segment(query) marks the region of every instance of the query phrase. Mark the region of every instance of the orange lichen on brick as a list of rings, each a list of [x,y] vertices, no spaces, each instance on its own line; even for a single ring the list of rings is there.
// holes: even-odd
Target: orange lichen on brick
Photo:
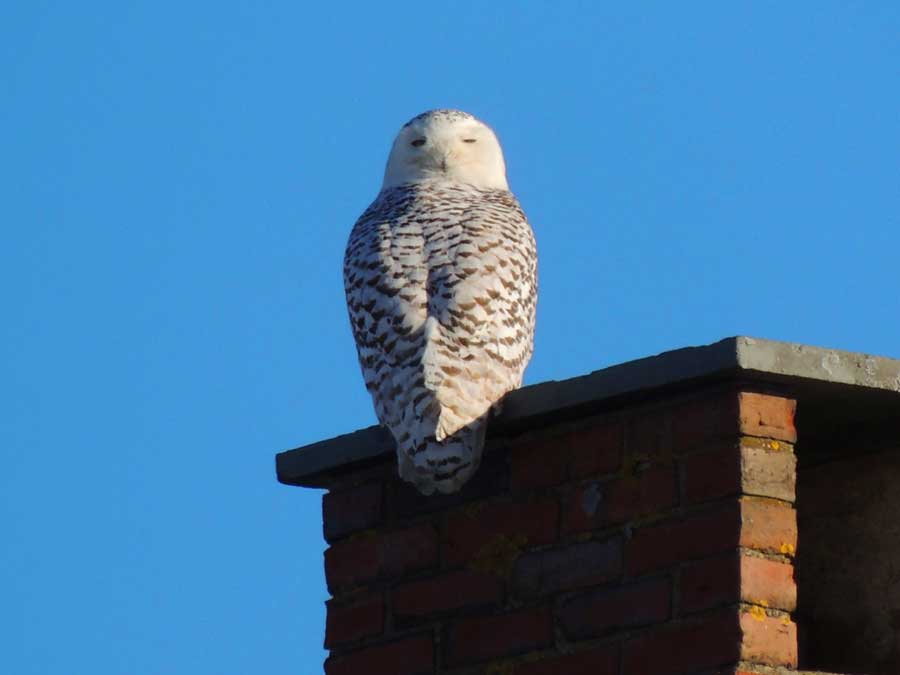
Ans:
[[[797,539],[797,531],[796,512],[785,502],[773,499],[753,497],[742,497],[741,502],[742,525],[740,545],[748,548],[775,553],[786,550],[785,546],[795,546]]]
[[[477,552],[469,565],[471,569],[504,578],[508,576],[516,560],[529,540],[524,535],[518,534],[509,536],[505,535],[499,535],[492,539]]]
[[[485,671],[485,675],[513,675],[515,667],[513,663],[509,660],[505,660],[490,664]]]
[[[476,518],[483,509],[484,507],[484,502],[474,502],[465,506],[463,510],[468,517],[472,518]]]
[[[760,621],[764,621],[766,617],[766,613],[764,608],[758,605],[754,605],[750,607],[749,613],[755,620]]]

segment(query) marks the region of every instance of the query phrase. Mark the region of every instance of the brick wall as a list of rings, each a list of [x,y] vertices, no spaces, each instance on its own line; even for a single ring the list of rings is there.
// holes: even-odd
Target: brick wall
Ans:
[[[796,575],[799,583],[798,610],[801,628],[799,642],[801,659],[831,670],[872,675],[897,675],[900,671],[900,488],[900,442],[896,435],[888,448],[858,439],[844,444],[842,455],[820,465],[808,460],[798,478],[800,541]]]
[[[587,674],[596,675],[680,675],[766,671],[765,666],[797,666],[797,630],[790,616],[797,602],[792,563],[798,539],[795,512],[794,401],[775,395],[711,388],[491,440],[484,461],[471,483],[458,495],[423,497],[396,478],[395,461],[341,475],[324,497],[325,563],[329,592],[326,633],[328,675],[371,673],[437,673],[501,675]]]

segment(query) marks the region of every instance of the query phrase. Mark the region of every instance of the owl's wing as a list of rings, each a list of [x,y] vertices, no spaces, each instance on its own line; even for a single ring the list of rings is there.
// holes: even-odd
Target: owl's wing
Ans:
[[[405,227],[402,212],[379,199],[359,219],[352,230],[344,258],[344,283],[351,325],[366,386],[370,392],[379,421],[393,430],[400,422],[403,412],[405,395],[421,377],[418,365],[423,343],[423,328],[427,311],[426,288],[427,271],[422,256],[421,231],[415,227]]]
[[[504,192],[462,214],[458,222],[445,228],[456,244],[448,249],[445,259],[431,262],[427,293],[429,314],[437,320],[427,324],[423,368],[426,387],[433,392],[441,408],[436,435],[439,440],[483,417],[507,392],[518,387],[532,352],[537,286],[535,241],[528,222],[514,197]]]

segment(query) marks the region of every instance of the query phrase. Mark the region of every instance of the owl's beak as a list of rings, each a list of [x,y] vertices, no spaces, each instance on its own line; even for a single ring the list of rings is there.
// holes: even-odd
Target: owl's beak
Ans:
[[[435,154],[434,156],[435,164],[442,173],[446,173],[451,149],[442,143],[437,143],[435,149]]]

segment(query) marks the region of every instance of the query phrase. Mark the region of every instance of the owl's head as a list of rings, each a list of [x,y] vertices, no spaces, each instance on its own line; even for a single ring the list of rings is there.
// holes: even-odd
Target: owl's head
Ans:
[[[482,189],[508,190],[505,166],[501,147],[495,134],[488,126],[470,114],[455,110],[432,110],[417,116],[404,125],[395,139],[387,162],[382,189],[408,183],[437,180],[466,184]]]

